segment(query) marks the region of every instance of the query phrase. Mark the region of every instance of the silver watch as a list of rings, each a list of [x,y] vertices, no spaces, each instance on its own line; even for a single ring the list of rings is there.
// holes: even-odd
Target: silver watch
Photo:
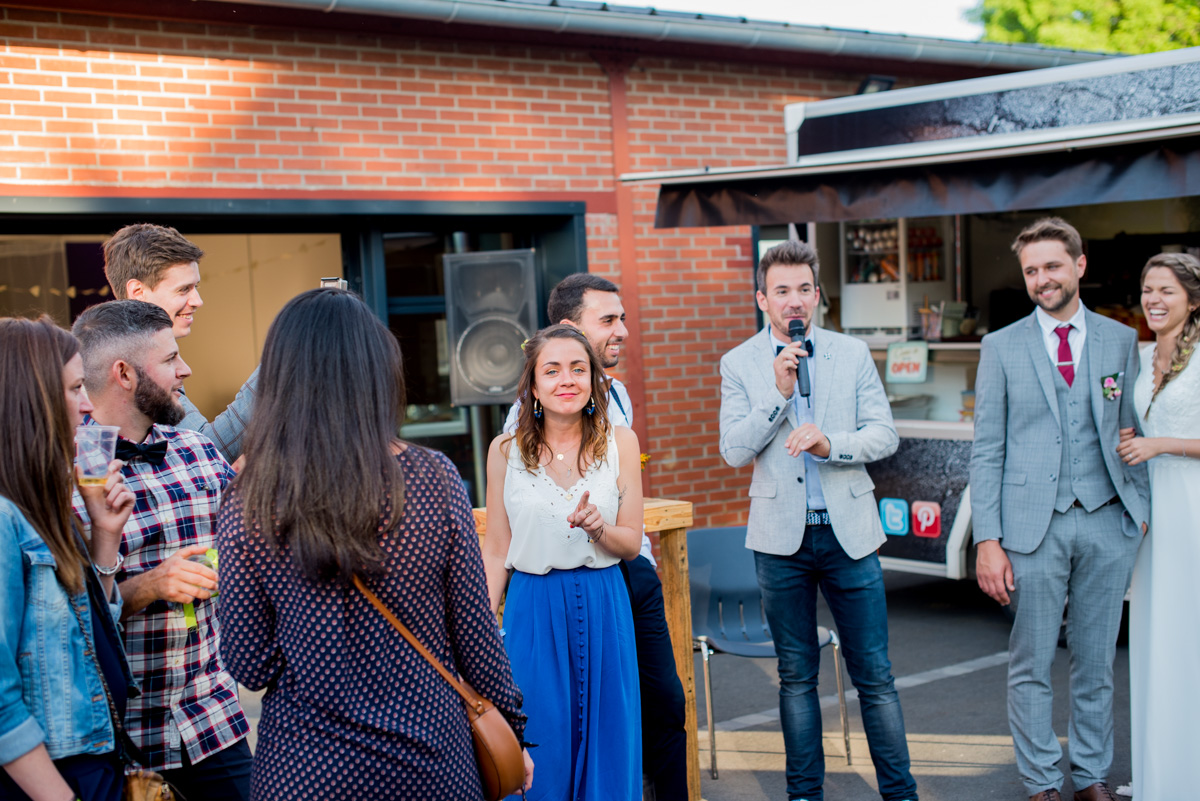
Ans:
[[[118,551],[115,564],[111,567],[103,567],[97,564],[93,560],[92,564],[97,573],[103,576],[111,576],[117,574],[122,568],[126,558]]]

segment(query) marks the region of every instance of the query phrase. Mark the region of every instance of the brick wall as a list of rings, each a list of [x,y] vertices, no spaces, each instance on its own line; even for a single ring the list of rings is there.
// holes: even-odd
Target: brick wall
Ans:
[[[587,229],[590,269],[619,281],[617,217],[592,202],[614,191],[610,112],[605,72],[583,51],[352,35],[306,30],[237,28],[5,9],[0,18],[0,192],[46,195],[59,193],[444,198],[450,193],[533,193],[589,199]],[[749,472],[726,468],[717,451],[720,355],[754,332],[754,309],[749,229],[654,230],[654,188],[635,189],[640,308],[627,310],[640,329],[646,372],[651,483],[655,495],[696,501],[697,526],[744,522]],[[766,66],[643,57],[629,70],[628,83],[630,149],[635,171],[784,162],[782,108],[788,102],[852,94],[861,76]]]
[[[447,43],[305,31],[246,29],[5,9],[0,24],[0,116],[6,120],[0,140],[0,181],[24,185],[294,189],[544,190],[591,191],[612,188],[607,85],[603,72],[586,54],[459,46]]]

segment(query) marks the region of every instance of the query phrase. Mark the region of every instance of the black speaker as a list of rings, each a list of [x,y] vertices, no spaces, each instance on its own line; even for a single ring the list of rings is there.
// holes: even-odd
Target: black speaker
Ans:
[[[443,257],[448,340],[451,351],[450,389],[452,403],[456,406],[507,404],[514,400],[518,381],[524,362],[522,345],[537,329],[538,316],[537,305],[538,296],[534,249],[448,254]]]

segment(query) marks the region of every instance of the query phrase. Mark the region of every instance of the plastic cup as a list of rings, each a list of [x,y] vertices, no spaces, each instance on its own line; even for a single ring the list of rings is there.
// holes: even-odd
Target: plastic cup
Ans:
[[[218,571],[218,553],[216,548],[210,548],[206,553],[194,555],[188,558],[191,561],[209,568],[215,572]],[[217,598],[219,590],[211,593],[211,598]]]
[[[108,472],[108,465],[114,460],[119,427],[98,425],[81,425],[76,428],[76,454],[75,461],[79,469],[78,483],[83,486],[106,484]]]

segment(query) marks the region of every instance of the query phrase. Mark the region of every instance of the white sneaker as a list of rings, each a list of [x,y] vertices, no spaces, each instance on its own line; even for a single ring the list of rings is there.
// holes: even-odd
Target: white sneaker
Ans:
[[[1133,798],[1132,784],[1125,784],[1117,787],[1115,791],[1117,795]]]

